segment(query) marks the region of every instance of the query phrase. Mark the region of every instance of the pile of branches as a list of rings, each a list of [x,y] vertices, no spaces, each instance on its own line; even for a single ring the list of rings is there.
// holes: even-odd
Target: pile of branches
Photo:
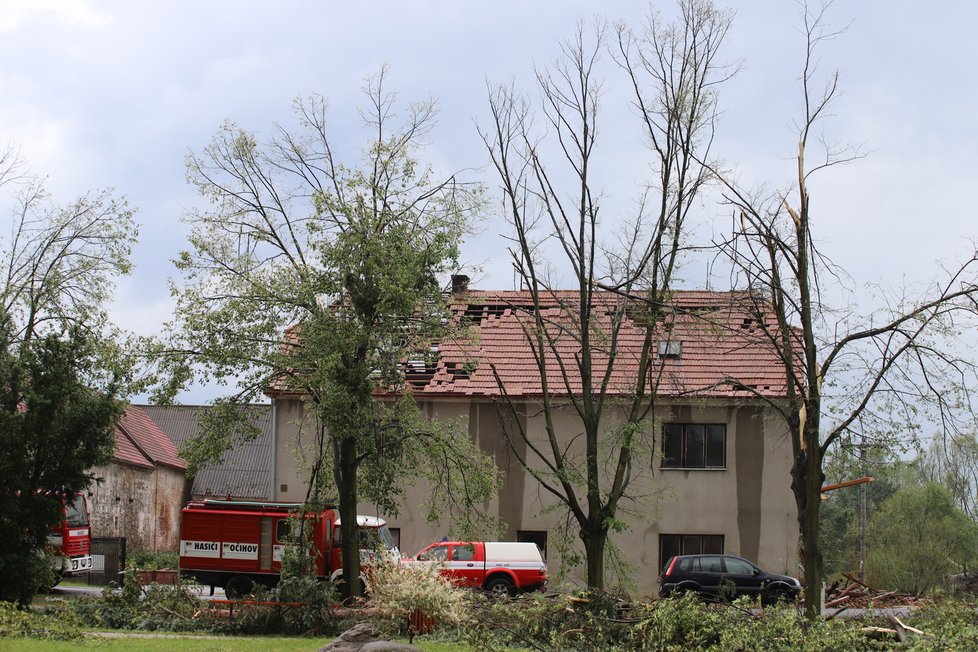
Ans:
[[[974,595],[978,595],[978,571],[973,570],[950,576],[949,579],[954,590],[957,594]]]
[[[918,597],[893,591],[883,591],[870,586],[849,574],[844,574],[843,578],[835,581],[826,589],[825,600],[826,609],[839,608],[867,608],[871,606],[878,608],[887,608],[905,606],[920,606],[921,601]]]

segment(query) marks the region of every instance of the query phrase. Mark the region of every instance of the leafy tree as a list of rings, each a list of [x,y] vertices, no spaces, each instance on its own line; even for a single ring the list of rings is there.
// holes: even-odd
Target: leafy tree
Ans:
[[[686,246],[688,215],[710,174],[703,163],[710,155],[716,107],[716,86],[731,73],[716,61],[732,16],[698,0],[680,0],[678,23],[670,24],[654,13],[640,30],[618,24],[609,48],[606,26],[597,24],[591,39],[582,25],[562,49],[562,56],[553,66],[536,71],[540,121],[536,123],[531,101],[509,86],[490,89],[491,124],[482,134],[502,184],[505,211],[513,228],[512,261],[534,304],[524,330],[543,384],[541,413],[545,421],[545,438],[540,446],[518,417],[502,420],[511,453],[568,515],[567,521],[584,544],[587,586],[604,589],[609,532],[626,527],[619,508],[644,490],[634,487],[633,460],[652,458],[655,438],[642,434],[652,430],[656,390],[662,371],[651,355]],[[597,139],[603,125],[601,59],[608,47],[630,91],[638,118],[636,130],[649,144],[651,178],[621,230],[619,243],[603,239],[604,196],[594,173],[600,168]],[[645,324],[643,350],[628,388],[611,387],[612,374],[619,365],[617,341],[633,323]],[[565,411],[579,419],[582,435],[567,439],[554,424]],[[523,409],[500,382],[504,413],[514,417]],[[553,271],[569,271],[570,284],[563,283]]]
[[[113,428],[123,410],[118,400],[132,379],[132,356],[126,355],[108,321],[104,306],[111,295],[114,277],[129,272],[129,253],[136,234],[130,210],[108,191],[90,193],[63,207],[53,204],[39,180],[25,173],[14,149],[8,149],[0,158],[0,184],[8,193],[13,205],[10,237],[0,240],[0,263],[4,277],[0,292],[0,577],[0,600],[16,600],[25,605],[45,578],[47,562],[39,554],[51,527],[60,520],[59,500],[44,492],[74,493],[85,488],[91,480],[88,470],[109,460],[114,442]]]
[[[950,437],[936,437],[930,446],[922,452],[917,461],[920,471],[928,480],[942,484],[950,493],[958,507],[964,511],[974,520],[978,520],[978,438],[973,431],[957,433]]]
[[[841,444],[827,454],[825,465],[826,484],[833,484],[868,476],[874,477],[874,481],[867,484],[843,488],[827,493],[821,509],[820,541],[825,557],[825,574],[830,575],[860,570],[860,553],[861,503],[865,494],[867,517],[875,513],[883,502],[907,482],[905,476],[913,472],[910,463],[898,459],[890,450],[880,447],[869,447],[863,452]]]
[[[917,595],[926,593],[941,585],[948,574],[965,570],[978,558],[978,526],[957,506],[948,490],[939,484],[931,482],[921,485],[905,487],[886,500],[870,521],[869,532],[871,545],[867,563],[870,582],[879,587],[907,592]]]
[[[38,588],[43,586],[49,575],[48,560],[40,555],[51,529],[61,518],[61,496],[70,496],[86,488],[92,480],[89,469],[109,462],[114,448],[114,427],[123,412],[122,403],[116,398],[118,387],[114,381],[104,385],[96,381],[103,373],[97,347],[75,328],[63,336],[49,334],[35,340],[15,354],[7,350],[0,353],[0,534],[0,601],[17,601],[26,606]]]
[[[914,295],[909,289],[883,297],[878,311],[862,315],[856,306],[832,306],[826,293],[835,279],[842,290],[848,278],[818,249],[816,210],[808,185],[819,172],[861,158],[861,150],[826,141],[820,131],[821,122],[829,116],[838,86],[838,73],[829,75],[820,93],[817,89],[819,47],[839,34],[827,27],[824,4],[817,12],[803,5],[805,48],[801,83],[802,114],[798,122],[797,149],[792,186],[774,191],[747,191],[728,174],[721,174],[725,198],[734,212],[733,236],[719,245],[732,264],[737,283],[752,290],[748,301],[771,344],[778,350],[786,371],[787,400],[769,402],[789,428],[793,449],[792,488],[797,506],[805,580],[806,617],[817,618],[824,563],[819,534],[825,452],[846,434],[858,438],[871,433],[887,436],[881,444],[891,446],[896,437],[914,437],[930,418],[952,434],[973,416],[968,411],[968,384],[961,380],[974,375],[976,363],[956,343],[964,324],[973,323],[978,299],[975,275],[978,264],[978,251],[972,251],[961,264],[943,269],[943,276]],[[732,377],[731,384],[751,391]]]
[[[360,112],[370,136],[361,161],[342,162],[329,132],[325,100],[319,96],[294,103],[300,127],[293,131],[279,126],[267,143],[228,122],[202,153],[188,156],[187,175],[210,205],[185,216],[193,229],[189,247],[176,262],[186,281],[175,288],[177,319],[159,353],[163,367],[170,372],[169,393],[192,377],[235,379],[238,389],[223,400],[226,405],[253,400],[266,392],[302,396],[306,409],[301,430],[314,441],[316,454],[310,465],[307,500],[313,503],[338,496],[343,541],[357,541],[357,500],[369,500],[395,515],[407,475],[421,475],[431,482],[430,518],[458,505],[456,529],[473,524],[463,516],[493,492],[495,472],[490,460],[453,426],[424,419],[404,383],[405,361],[426,358],[450,324],[439,278],[456,267],[460,239],[481,207],[481,189],[450,176],[441,178],[414,158],[433,128],[436,112],[432,101],[403,105],[385,88],[386,68],[365,86],[367,105]],[[231,420],[210,429],[189,454],[192,463],[215,457],[230,444]],[[343,547],[344,577],[359,577],[360,557],[355,546]],[[344,582],[344,594],[359,593],[358,582]]]

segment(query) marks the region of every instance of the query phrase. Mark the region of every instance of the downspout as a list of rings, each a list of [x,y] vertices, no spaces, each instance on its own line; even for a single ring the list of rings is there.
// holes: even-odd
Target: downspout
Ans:
[[[271,417],[272,421],[271,434],[271,460],[269,498],[271,500],[277,500],[276,489],[277,449],[277,404],[275,398],[272,398],[271,409]]]

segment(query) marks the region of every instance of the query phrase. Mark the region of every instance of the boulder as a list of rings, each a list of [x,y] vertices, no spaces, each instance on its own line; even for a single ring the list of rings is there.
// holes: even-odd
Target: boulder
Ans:
[[[420,648],[407,644],[382,640],[380,632],[373,626],[368,623],[360,623],[342,634],[330,643],[320,648],[319,652],[421,652]]]

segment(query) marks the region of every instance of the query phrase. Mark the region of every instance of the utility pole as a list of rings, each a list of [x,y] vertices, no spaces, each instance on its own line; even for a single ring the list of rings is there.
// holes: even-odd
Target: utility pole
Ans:
[[[867,503],[868,483],[863,483],[860,488],[860,529],[859,552],[859,578],[861,582],[866,582],[866,569],[867,543],[866,539],[867,523]],[[866,449],[865,444],[860,446],[860,456],[861,470],[865,475],[866,471]]]

